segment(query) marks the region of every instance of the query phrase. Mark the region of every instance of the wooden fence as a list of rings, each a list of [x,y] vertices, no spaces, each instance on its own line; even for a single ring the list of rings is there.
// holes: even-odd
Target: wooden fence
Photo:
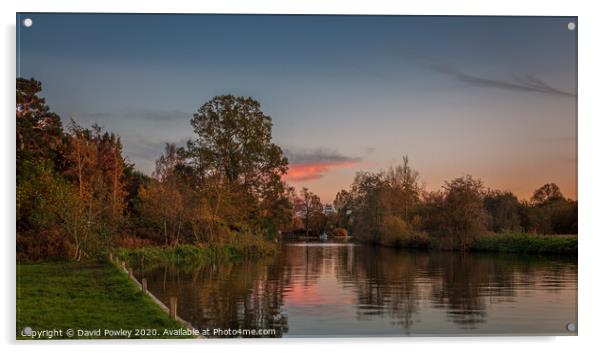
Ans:
[[[134,275],[132,268],[128,268],[126,261],[120,261],[120,259],[112,254],[109,254],[109,260],[119,268],[128,274],[129,279],[133,281],[140,289],[141,291],[149,297],[165,312],[173,319],[181,323],[187,328],[193,330],[197,329],[189,322],[183,319],[177,315],[177,304],[178,302],[177,297],[170,297],[169,303],[169,307],[167,306],[160,300],[148,290],[147,282],[147,278],[142,278],[140,282]]]

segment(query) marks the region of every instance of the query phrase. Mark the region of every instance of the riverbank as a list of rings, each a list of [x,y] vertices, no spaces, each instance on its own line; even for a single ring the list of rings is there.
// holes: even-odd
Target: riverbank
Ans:
[[[577,255],[578,251],[578,235],[540,235],[524,233],[502,233],[483,236],[475,241],[470,247],[471,251],[480,251],[510,253],[529,254],[573,255]]]
[[[29,327],[36,331],[47,330],[54,333],[52,338],[58,339],[79,338],[173,338],[191,337],[180,335],[183,325],[172,319],[148,297],[144,294],[128,279],[127,275],[108,262],[55,262],[21,263],[17,264],[17,303],[16,307],[17,325],[17,339],[28,339],[20,334],[25,327]],[[74,337],[68,337],[69,329],[74,330]],[[44,338],[50,338],[48,334]]]
[[[130,249],[122,248],[116,250],[115,255],[132,267],[144,266],[146,268],[158,266],[177,266],[181,268],[194,267],[219,262],[235,261],[241,259],[258,258],[272,255],[276,253],[277,247],[276,243],[264,241],[263,242],[196,245],[190,245],[186,244],[182,245],[162,247],[158,246],[150,246]]]
[[[468,251],[479,252],[514,253],[521,254],[577,255],[578,251],[578,235],[542,235],[516,232],[518,233],[494,233],[481,236],[474,240],[468,247]],[[447,241],[434,237],[421,234],[421,235],[401,237],[398,241],[390,243],[378,243],[374,245],[397,248],[419,249],[430,250],[459,250]]]

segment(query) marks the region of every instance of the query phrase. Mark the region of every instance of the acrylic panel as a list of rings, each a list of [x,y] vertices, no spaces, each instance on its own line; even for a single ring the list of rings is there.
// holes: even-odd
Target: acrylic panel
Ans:
[[[17,339],[309,337],[577,335],[577,17],[397,16],[19,13],[17,17],[16,145]]]

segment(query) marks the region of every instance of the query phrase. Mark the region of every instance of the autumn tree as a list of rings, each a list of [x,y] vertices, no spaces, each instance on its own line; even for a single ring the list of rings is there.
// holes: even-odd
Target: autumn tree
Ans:
[[[508,191],[503,192],[498,190],[488,190],[484,197],[484,205],[489,217],[490,229],[495,232],[510,231],[520,231],[522,227],[521,224],[521,214],[523,211],[523,206],[515,195]]]
[[[123,215],[126,193],[123,178],[125,163],[121,150],[121,143],[117,135],[104,132],[100,126],[95,125],[90,129],[83,128],[73,120],[69,125],[69,133],[67,137],[66,168],[64,173],[74,184],[77,191],[79,212],[85,217],[85,224],[75,236],[77,240],[76,244],[86,245],[78,249],[76,259],[80,260],[84,256],[106,251],[111,247],[112,241],[119,228]]]
[[[359,240],[372,243],[379,243],[380,239],[379,227],[381,223],[386,210],[383,206],[383,197],[385,189],[384,172],[373,173],[367,172],[358,172],[352,184],[350,193],[352,194],[354,208],[352,212],[353,226],[353,233]]]
[[[286,188],[281,176],[286,173],[288,162],[280,147],[272,142],[272,119],[261,111],[259,102],[249,98],[225,95],[216,97],[200,107],[191,120],[196,139],[188,143],[185,151],[186,163],[194,169],[199,188],[210,191],[209,199],[213,215],[217,219],[220,214],[231,217],[252,226],[260,227],[265,231],[279,227],[291,213],[285,210],[291,207],[286,201]]]
[[[335,209],[337,213],[337,227],[341,227],[349,230],[352,225],[351,220],[354,206],[353,205],[353,198],[350,192],[346,190],[341,190],[336,194],[335,199],[333,204]]]
[[[62,158],[64,138],[62,124],[59,116],[51,111],[44,98],[38,96],[42,90],[42,83],[33,79],[16,78],[16,145],[17,177],[19,177],[22,163],[29,160],[42,161],[47,161],[53,164],[54,167],[61,169],[63,166],[63,158]]]
[[[443,187],[444,191],[444,196],[442,208],[443,212],[443,222],[441,232],[445,239],[451,242],[451,246],[456,247],[463,250],[467,250],[472,242],[481,235],[486,229],[486,212],[483,201],[484,189],[482,181],[474,178],[470,174],[464,177],[456,178],[450,181],[446,181]]]
[[[388,190],[384,195],[388,196],[387,204],[390,212],[402,218],[402,220],[408,224],[411,222],[412,211],[418,203],[420,198],[421,188],[419,184],[419,173],[409,165],[409,160],[407,156],[403,156],[403,160],[402,164],[390,168],[384,176],[384,181]]]
[[[185,220],[184,215],[184,209],[183,196],[179,189],[178,178],[176,172],[176,167],[179,163],[175,145],[171,144],[166,144],[164,153],[157,159],[155,170],[153,174],[154,179],[146,185],[143,185],[138,192],[141,201],[140,210],[141,215],[147,219],[163,236],[164,244],[178,244]]]
[[[542,205],[548,202],[552,202],[558,200],[562,200],[565,198],[560,191],[559,187],[554,183],[548,183],[534,191],[533,195],[531,199],[531,202],[536,205]]]
[[[525,204],[523,223],[524,228],[528,231],[545,234],[577,234],[578,212],[577,202],[564,197],[557,185],[553,183],[548,183],[535,190],[531,198],[530,203]]]
[[[307,237],[311,233],[315,233],[320,231],[320,219],[323,214],[323,207],[319,196],[313,193],[303,186],[295,202],[295,211],[301,216]]]

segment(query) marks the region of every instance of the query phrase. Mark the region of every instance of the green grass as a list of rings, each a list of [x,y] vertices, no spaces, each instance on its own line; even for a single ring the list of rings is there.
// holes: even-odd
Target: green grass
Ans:
[[[478,239],[471,246],[471,250],[478,251],[507,252],[505,253],[551,254],[576,255],[578,250],[578,240],[577,235],[539,235],[523,233],[502,233],[498,234],[488,235]]]
[[[127,275],[108,262],[79,263],[75,262],[44,262],[40,263],[17,263],[17,339],[23,339],[20,333],[24,327],[30,327],[34,330],[71,329],[131,329],[156,329],[161,335],[165,329],[178,329],[183,327],[180,323],[172,319],[164,312],[132,282],[128,279]],[[150,337],[146,336],[142,338],[167,338],[171,336]]]
[[[254,258],[272,255],[276,252],[277,246],[273,243],[265,241],[261,243],[243,244],[234,243],[230,244],[196,245],[182,245],[167,247],[161,247],[153,246],[131,249],[118,249],[115,254],[119,259],[127,262],[130,266],[135,267],[143,265],[147,268],[155,266],[177,266],[180,268],[195,268],[201,265],[219,262],[226,262],[246,258]]]

